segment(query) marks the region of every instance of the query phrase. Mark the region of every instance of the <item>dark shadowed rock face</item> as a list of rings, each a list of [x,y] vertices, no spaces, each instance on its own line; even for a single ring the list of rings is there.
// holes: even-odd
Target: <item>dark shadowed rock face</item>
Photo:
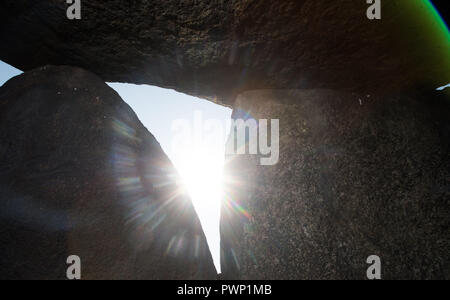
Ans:
[[[130,108],[117,94],[96,76],[81,69],[68,67],[43,67],[9,80],[0,90],[0,279],[66,279],[66,260],[69,255],[78,255],[81,259],[82,279],[213,279],[216,275],[212,259],[198,218],[191,202],[178,181],[178,175],[156,140],[144,127]]]
[[[450,98],[436,93],[425,95],[393,95],[383,98],[368,95],[352,94],[328,90],[302,90],[279,91],[269,90],[248,92],[239,96],[235,105],[234,118],[242,118],[242,111],[257,119],[280,119],[280,160],[276,166],[260,166],[259,157],[246,155],[231,157],[227,167],[227,192],[222,213],[222,269],[224,278],[261,279],[366,279],[367,261],[368,256],[379,255],[382,263],[382,279],[450,279],[450,273],[450,198],[449,189],[450,167],[450,126],[448,117],[450,113]]]
[[[23,70],[29,70],[46,64],[79,66],[98,74],[103,80],[149,84],[171,88],[190,94],[232,105],[234,96],[245,90],[267,89],[322,88],[370,92],[385,92],[415,85],[435,88],[448,82],[450,78],[450,46],[448,34],[430,8],[428,1],[412,1],[408,0],[382,1],[382,19],[373,21],[366,17],[367,1],[343,0],[336,1],[326,0],[239,0],[221,1],[175,0],[134,1],[122,0],[96,0],[82,1],[82,20],[71,21],[66,18],[66,0],[2,0],[0,4],[0,59]]]

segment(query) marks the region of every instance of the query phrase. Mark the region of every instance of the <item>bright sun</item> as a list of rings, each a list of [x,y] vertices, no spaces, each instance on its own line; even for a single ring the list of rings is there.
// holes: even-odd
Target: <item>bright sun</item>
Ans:
[[[213,103],[209,101],[196,98],[170,90],[145,85],[141,86],[126,84],[109,83],[133,109],[138,115],[142,122],[157,139],[179,173],[189,193],[203,227],[217,270],[220,272],[220,235],[219,228],[222,193],[223,168],[225,157],[225,144],[230,128],[231,109]]]
[[[220,273],[220,240],[219,227],[220,213],[223,185],[223,169],[225,157],[224,145],[217,145],[211,144],[195,148],[187,146],[183,149],[179,149],[174,153],[173,162],[181,176],[188,191],[201,221],[205,232],[216,267]]]

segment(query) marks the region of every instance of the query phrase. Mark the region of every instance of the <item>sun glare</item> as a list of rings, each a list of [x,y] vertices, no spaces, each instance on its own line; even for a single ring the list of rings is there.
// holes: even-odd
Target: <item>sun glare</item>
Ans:
[[[194,205],[202,223],[217,270],[220,272],[220,238],[219,231],[220,209],[223,190],[223,171],[225,152],[224,146],[209,144],[200,148],[188,145],[183,148],[180,148],[173,154],[172,159],[192,199]]]
[[[208,101],[193,97],[170,90],[144,85],[140,86],[127,84],[109,83],[132,108],[136,113],[141,121],[156,138],[174,165],[180,175],[185,187],[189,193],[203,227],[216,268],[220,273],[220,234],[219,229],[222,192],[223,169],[225,157],[225,144],[229,131],[229,121],[231,117],[231,109]]]

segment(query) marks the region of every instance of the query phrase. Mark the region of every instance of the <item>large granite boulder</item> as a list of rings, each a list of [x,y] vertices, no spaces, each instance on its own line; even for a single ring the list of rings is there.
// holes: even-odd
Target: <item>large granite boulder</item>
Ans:
[[[147,131],[127,104],[97,76],[78,68],[49,66],[30,71],[12,79],[0,88],[0,279],[66,279],[67,257],[74,254],[80,257],[82,279],[215,279],[216,273],[201,225],[191,202],[180,183],[177,173],[152,134]]]
[[[273,166],[260,164],[261,155],[235,155],[227,158],[225,196],[222,214],[222,271],[225,279],[366,279],[366,272],[370,265],[365,262],[369,256],[376,255],[381,259],[382,279],[450,279],[450,192],[449,188],[450,170],[450,95],[440,91],[428,94],[400,93],[384,97],[327,90],[266,90],[245,92],[238,97],[233,114],[234,119],[279,119],[279,162]]]
[[[22,70],[29,70],[46,64],[79,66],[98,74],[103,80],[155,85],[169,88],[232,105],[234,96],[245,90],[268,89],[307,89],[322,88],[369,92],[386,92],[415,85],[434,88],[448,83],[450,79],[450,46],[448,32],[428,0],[397,0],[381,1],[381,20],[369,20],[366,13],[370,6],[365,0],[282,0],[232,0],[228,1],[168,0],[138,1],[116,0],[81,0],[81,20],[69,20],[66,16],[67,0],[1,0],[0,5],[0,59]]]

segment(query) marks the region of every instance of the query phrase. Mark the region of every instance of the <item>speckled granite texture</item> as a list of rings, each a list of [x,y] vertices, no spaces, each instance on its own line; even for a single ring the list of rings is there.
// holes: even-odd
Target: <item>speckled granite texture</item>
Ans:
[[[448,39],[426,1],[396,0],[382,1],[382,19],[373,21],[365,17],[369,5],[363,0],[213,0],[97,0],[81,1],[81,20],[70,21],[66,17],[66,0],[1,0],[0,5],[0,59],[25,71],[48,64],[78,66],[98,74],[103,80],[155,85],[170,88],[193,95],[232,105],[236,95],[243,91],[261,89],[312,89],[317,88],[342,89],[365,92],[395,90],[417,85],[435,88],[448,82],[450,75],[450,46]]]
[[[373,95],[347,93],[329,90],[268,90],[246,92],[239,96],[235,105],[234,118],[242,117],[242,111],[257,119],[280,119],[280,162],[274,166],[260,166],[258,156],[229,156],[226,173],[228,179],[222,214],[222,269],[224,278],[257,279],[366,279],[366,259],[371,255],[378,255],[382,262],[382,279],[450,279],[450,193],[449,189],[450,169],[449,145],[450,141],[450,98],[442,93],[393,95],[381,98]]]

